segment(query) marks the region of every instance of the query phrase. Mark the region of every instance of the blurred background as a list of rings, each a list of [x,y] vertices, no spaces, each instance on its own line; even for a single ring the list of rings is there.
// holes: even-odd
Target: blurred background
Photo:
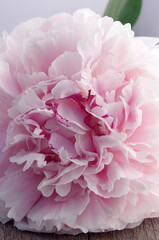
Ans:
[[[21,0],[0,0],[0,35],[5,29],[9,34],[16,25],[23,21],[27,20],[34,17],[48,17],[56,13],[61,12],[65,12],[72,13],[76,10],[80,8],[90,8],[95,11],[101,15],[103,15],[104,10],[109,0]],[[141,13],[139,18],[134,28],[135,34],[138,36],[152,36],[159,37],[159,0],[143,0],[143,5]],[[122,0],[116,0],[120,2]]]

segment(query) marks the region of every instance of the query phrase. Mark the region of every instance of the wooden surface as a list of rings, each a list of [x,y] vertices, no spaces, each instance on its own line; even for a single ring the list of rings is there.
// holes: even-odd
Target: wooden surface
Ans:
[[[80,234],[75,236],[67,235],[44,234],[40,234],[28,232],[22,232],[18,230],[14,227],[12,223],[9,223],[5,225],[0,224],[0,240],[159,240],[159,219],[146,219],[140,226],[133,229],[129,229],[121,231],[117,231],[105,233],[98,233]]]

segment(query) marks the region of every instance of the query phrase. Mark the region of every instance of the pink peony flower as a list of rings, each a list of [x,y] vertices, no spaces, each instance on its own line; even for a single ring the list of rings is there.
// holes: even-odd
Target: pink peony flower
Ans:
[[[158,40],[149,38],[135,38],[129,24],[123,25],[119,22],[115,22],[109,17],[102,18],[90,10],[84,9],[76,12],[71,16],[67,14],[58,14],[47,19],[37,18],[21,24],[8,36],[5,32],[0,40],[0,164],[0,221],[4,223],[13,220],[16,227],[22,230],[69,233],[74,234],[81,232],[95,232],[136,226],[142,222],[144,218],[159,216],[159,48],[156,44]]]

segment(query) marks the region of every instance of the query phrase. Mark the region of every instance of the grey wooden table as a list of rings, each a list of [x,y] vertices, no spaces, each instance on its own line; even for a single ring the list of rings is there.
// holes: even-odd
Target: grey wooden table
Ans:
[[[27,232],[23,232],[18,230],[14,227],[12,223],[9,223],[4,225],[0,224],[0,240],[159,240],[159,219],[146,219],[140,226],[133,229],[129,229],[121,231],[117,231],[105,233],[96,233],[80,234],[75,236],[67,235],[45,234]]]

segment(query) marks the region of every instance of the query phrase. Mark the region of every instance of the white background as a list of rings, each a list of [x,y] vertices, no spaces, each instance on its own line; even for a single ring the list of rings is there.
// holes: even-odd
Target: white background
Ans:
[[[90,8],[95,11],[101,15],[103,15],[104,10],[108,1],[109,0],[0,0],[0,36],[3,30],[7,30],[7,32],[11,32],[14,27],[21,22],[29,19],[35,17],[48,17],[56,13],[61,12],[65,12],[72,13],[76,10],[80,8]],[[136,34],[136,35],[157,36],[159,37],[159,0],[143,0],[143,6],[141,14],[139,19],[134,29]],[[116,0],[121,1],[123,0]]]

